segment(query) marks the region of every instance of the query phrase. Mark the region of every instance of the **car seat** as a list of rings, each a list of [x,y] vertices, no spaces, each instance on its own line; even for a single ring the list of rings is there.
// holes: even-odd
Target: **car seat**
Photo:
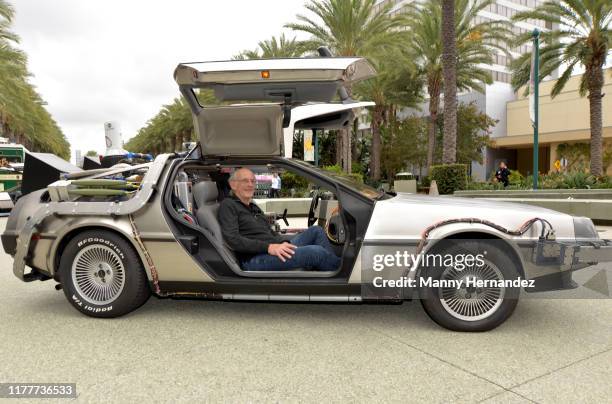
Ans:
[[[207,234],[211,236],[209,239],[225,261],[229,265],[235,270],[242,271],[234,253],[223,240],[221,229],[217,216],[219,207],[218,196],[218,191],[217,184],[212,181],[202,181],[194,185],[192,189],[194,201],[197,206],[196,215],[199,226],[204,229]]]

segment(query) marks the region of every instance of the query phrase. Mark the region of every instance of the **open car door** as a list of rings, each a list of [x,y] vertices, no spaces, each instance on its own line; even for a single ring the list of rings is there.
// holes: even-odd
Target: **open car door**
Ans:
[[[280,156],[283,148],[283,128],[299,127],[300,122],[321,114],[326,115],[325,119],[336,128],[343,122],[350,122],[357,103],[351,100],[343,100],[330,110],[305,103],[329,103],[345,84],[352,84],[375,75],[375,70],[366,59],[357,57],[345,58],[320,57],[313,58],[271,59],[192,63],[179,64],[175,71],[174,77],[193,114],[195,130],[200,139],[203,155],[265,156]],[[263,101],[267,104],[248,104],[208,107],[200,105],[194,92],[198,88],[212,89],[217,99],[221,101]],[[299,119],[292,119],[293,110],[299,115]],[[328,128],[319,124],[318,128]]]
[[[340,86],[354,83],[374,76],[376,72],[366,59],[357,57],[341,58],[321,57],[323,58],[300,58],[245,60],[214,62],[190,63],[179,64],[174,73],[175,79],[182,91],[195,88],[208,88],[214,90],[215,97],[221,101],[261,101],[289,103],[294,104],[310,102],[329,102],[334,98]]]

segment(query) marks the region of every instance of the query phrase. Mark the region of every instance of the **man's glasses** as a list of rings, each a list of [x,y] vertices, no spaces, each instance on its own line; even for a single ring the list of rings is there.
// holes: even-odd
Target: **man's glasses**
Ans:
[[[235,180],[236,182],[245,183],[249,183],[256,184],[256,179],[241,179],[239,180]]]

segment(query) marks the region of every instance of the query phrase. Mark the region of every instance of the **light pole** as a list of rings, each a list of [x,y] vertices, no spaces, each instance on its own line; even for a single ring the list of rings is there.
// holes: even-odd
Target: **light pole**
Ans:
[[[533,41],[531,75],[531,91],[533,99],[532,103],[533,115],[533,188],[534,190],[538,189],[538,178],[539,156],[539,146],[538,142],[539,128],[539,53],[539,40],[540,32],[538,29],[534,29],[532,36],[533,36]]]

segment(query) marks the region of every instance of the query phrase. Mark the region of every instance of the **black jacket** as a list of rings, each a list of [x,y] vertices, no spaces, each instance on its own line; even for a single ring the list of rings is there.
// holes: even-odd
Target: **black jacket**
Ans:
[[[495,176],[499,182],[503,182],[504,186],[508,186],[509,182],[510,170],[506,168],[499,168],[496,172]]]
[[[267,253],[269,244],[278,243],[282,243],[283,239],[271,229],[270,225],[263,212],[253,201],[248,207],[233,195],[224,199],[221,203],[218,212],[218,219],[221,226],[223,238],[230,248],[235,251],[241,261],[247,260],[257,254]]]

